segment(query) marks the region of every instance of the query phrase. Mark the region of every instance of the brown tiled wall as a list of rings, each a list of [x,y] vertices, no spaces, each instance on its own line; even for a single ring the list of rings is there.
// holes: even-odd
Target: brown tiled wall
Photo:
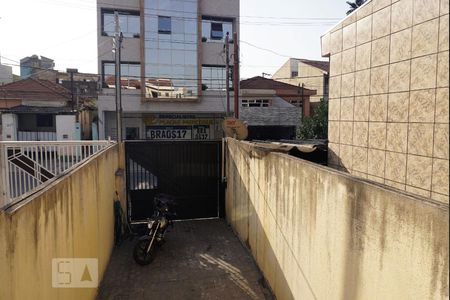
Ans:
[[[330,57],[330,64],[329,165],[359,176],[403,190],[444,202],[449,201],[449,4],[448,0],[373,0],[344,20],[322,38],[322,54]]]

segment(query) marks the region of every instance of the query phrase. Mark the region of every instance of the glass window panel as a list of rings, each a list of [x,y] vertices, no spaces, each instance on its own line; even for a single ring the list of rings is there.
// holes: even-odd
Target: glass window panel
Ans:
[[[185,51],[185,64],[188,65],[196,65],[197,63],[197,56],[195,51]]]
[[[188,14],[192,16],[192,15],[197,13],[197,4],[198,3],[194,2],[185,1],[184,4],[184,11],[188,13]]]
[[[172,34],[171,37],[171,41],[174,42],[179,42],[184,43],[184,34]]]
[[[145,0],[145,7],[148,8],[157,9],[158,5],[158,1],[154,0]]]
[[[171,34],[172,26],[171,17],[163,16],[159,16],[158,19],[158,32],[161,34]]]
[[[187,42],[188,44],[195,45],[193,44],[197,45],[197,35],[190,34],[186,34],[185,37],[185,42]]]
[[[203,21],[202,24],[202,38],[206,39],[207,41],[210,38],[211,34],[211,27],[209,23],[205,21]]]
[[[121,80],[122,88],[140,88],[140,64],[121,64]],[[104,83],[108,86],[115,86],[115,63],[104,63],[104,79],[103,77]]]
[[[223,19],[217,18],[216,20],[212,19],[213,20],[202,20],[202,38],[206,39],[206,41],[211,42],[224,42],[227,32],[229,32],[231,38],[233,31],[233,23],[229,21],[224,21]]]
[[[157,38],[160,41],[171,41],[172,39],[171,35],[158,35]]]
[[[165,50],[163,51],[170,50],[172,47],[172,43],[169,41],[167,41],[159,40],[158,45],[158,49],[160,49]]]
[[[104,65],[104,69],[105,75],[114,75],[115,73],[115,65],[112,63],[105,63]]]
[[[158,76],[158,65],[156,64],[146,64],[145,77],[147,77],[154,78]]]
[[[146,31],[145,52],[146,61],[152,63],[146,64],[146,68],[145,73],[148,78],[146,82],[146,93],[147,97],[179,98],[190,97],[195,97],[198,93],[198,60],[197,62],[198,25],[196,21],[197,15],[197,0],[146,0],[144,9],[146,22],[151,22],[151,16],[157,14],[161,15],[157,19],[156,30],[149,30],[151,26],[145,24]],[[149,32],[156,32],[157,36],[150,37]],[[186,2],[191,12],[186,12],[185,7]],[[153,5],[156,1],[158,4],[151,9],[149,5]],[[161,32],[166,34],[161,34],[160,29],[168,32]],[[157,50],[152,49],[156,44]],[[161,79],[155,82],[156,77]],[[152,80],[149,75],[154,75]]]
[[[126,37],[140,37],[140,19],[139,15],[130,14],[129,12],[124,12],[118,11],[119,15],[119,20],[120,28],[125,38]],[[103,30],[102,34],[105,34],[112,37],[115,33],[115,14],[111,12],[103,12]]]
[[[125,37],[129,37],[127,36],[128,32],[128,17],[127,15],[119,14],[119,20],[120,28],[123,33]]]
[[[185,73],[184,73],[186,78],[193,79],[197,79],[198,76],[197,75],[198,72],[197,67],[192,67],[186,66],[185,69]]]
[[[145,48],[149,50],[150,51],[154,51],[158,48],[158,44],[157,40],[149,39],[146,38],[145,43]]]
[[[233,31],[233,27],[232,23],[224,23],[223,26],[224,37],[225,37],[227,32],[230,34],[230,39],[232,39]]]
[[[139,35],[140,31],[140,17],[138,16],[129,16],[128,21],[128,31],[131,33],[133,33],[133,36]]]
[[[171,2],[175,2],[176,1],[166,0],[159,0],[158,3],[158,8],[159,10],[164,12],[165,11],[175,10],[174,8],[176,4]]]
[[[226,88],[226,71],[225,67],[218,66],[216,67],[203,66],[202,69],[202,84],[207,87],[208,90],[225,90]],[[232,80],[230,80],[230,87],[232,87]]]
[[[179,18],[174,18],[172,21],[172,33],[177,34],[184,34],[185,30],[184,29],[184,24],[183,19]]]
[[[129,75],[137,78],[140,77],[141,73],[141,70],[140,65],[129,65]]]
[[[183,66],[179,66],[175,65],[174,67],[173,65],[172,71],[173,69],[173,74],[175,78],[182,78],[184,75],[185,68]]]
[[[154,16],[146,16],[145,19],[145,30],[149,32],[158,32],[158,17]]]
[[[149,51],[145,51],[145,59],[146,63],[156,63],[158,62],[158,58],[156,54]]]
[[[170,65],[169,66],[165,65],[160,65],[158,66],[159,76],[161,78],[170,78],[172,73],[172,69]]]
[[[224,36],[223,28],[223,24],[221,23],[211,23],[211,39],[221,40]]]
[[[184,59],[184,51],[180,50],[173,50],[172,53],[172,63],[175,65],[184,65],[185,60]]]
[[[197,21],[193,20],[185,20],[184,23],[184,32],[187,34],[197,34]]]
[[[162,64],[171,64],[172,62],[172,52],[171,50],[168,50],[164,51],[159,51],[159,63]]]
[[[115,32],[115,26],[114,19],[114,15],[106,13],[105,12],[103,21],[104,23],[103,34],[105,34],[108,36],[113,36]]]
[[[185,50],[196,51],[197,51],[197,44],[193,44],[189,43],[191,44],[185,44],[184,47]]]

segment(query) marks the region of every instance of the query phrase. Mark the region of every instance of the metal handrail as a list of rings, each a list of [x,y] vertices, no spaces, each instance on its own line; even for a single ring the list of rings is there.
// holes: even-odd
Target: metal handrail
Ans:
[[[58,178],[74,169],[92,157],[106,150],[115,144],[115,142],[109,141],[42,141],[38,142],[22,141],[6,141],[0,143],[0,208],[4,208],[21,201],[30,195],[43,188]]]

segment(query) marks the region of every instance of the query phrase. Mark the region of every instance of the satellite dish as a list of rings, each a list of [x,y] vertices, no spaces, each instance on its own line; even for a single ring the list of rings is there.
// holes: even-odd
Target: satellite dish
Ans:
[[[245,140],[248,136],[248,128],[246,124],[240,120],[235,118],[225,118],[224,122],[223,123],[223,129],[227,138],[228,137],[234,138],[240,140]]]

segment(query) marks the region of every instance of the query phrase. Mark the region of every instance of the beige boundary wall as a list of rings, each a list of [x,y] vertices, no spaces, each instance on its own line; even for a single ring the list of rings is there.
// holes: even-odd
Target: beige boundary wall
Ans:
[[[353,177],[345,173],[317,165],[278,153],[269,153],[257,148],[250,143],[228,140],[226,210],[228,220],[242,241],[248,246],[274,292],[279,300],[292,299],[448,299],[448,236],[449,222],[448,205],[398,191],[388,187]]]
[[[114,227],[113,204],[116,187],[116,171],[119,165],[119,149],[117,145],[95,156],[78,168],[55,182],[48,188],[27,199],[28,203],[14,210],[0,212],[0,299],[16,300],[29,299],[50,299],[79,300],[95,299],[97,289],[61,288],[52,288],[52,258],[98,258],[99,270],[99,281],[102,278],[112,252],[114,240]]]

